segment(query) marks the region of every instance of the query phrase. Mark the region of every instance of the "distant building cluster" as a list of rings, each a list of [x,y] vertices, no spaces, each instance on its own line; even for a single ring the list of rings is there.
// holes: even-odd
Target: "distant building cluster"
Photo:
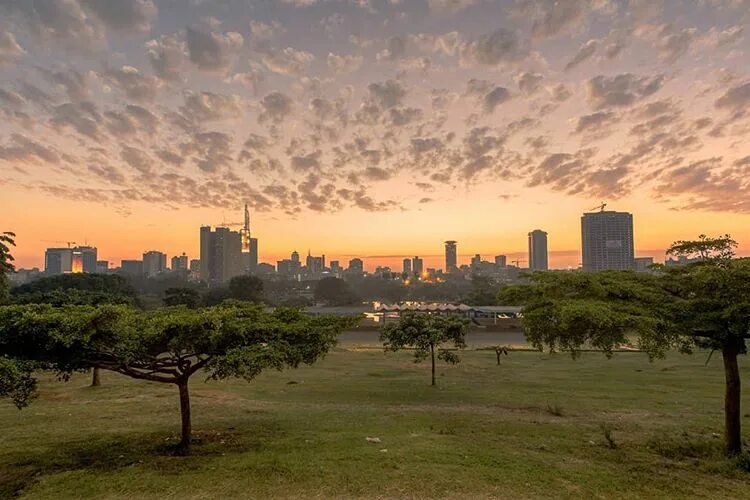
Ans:
[[[187,279],[205,281],[210,287],[225,284],[235,276],[250,274],[299,281],[313,281],[329,276],[351,279],[368,275],[360,258],[350,259],[345,267],[338,259],[327,262],[325,255],[313,255],[309,249],[304,261],[296,250],[288,258],[277,261],[275,265],[259,261],[259,240],[251,234],[249,209],[245,204],[243,227],[238,231],[225,227],[202,226],[199,233],[200,243],[200,254],[198,259],[189,259],[187,254],[175,255],[168,261],[168,255],[155,249],[144,252],[140,260],[122,260],[119,267],[111,267],[107,260],[98,260],[97,248],[92,246],[77,246],[71,241],[67,247],[55,247],[46,249],[44,272],[36,269],[18,271],[11,278],[18,284],[43,276],[73,273],[107,273],[116,272],[127,276],[153,278],[168,273],[178,273]],[[545,271],[549,269],[548,233],[540,228],[528,232],[528,258],[509,261],[507,255],[496,255],[492,261],[484,260],[476,253],[467,265],[458,262],[458,242],[450,239],[444,242],[444,269],[425,268],[423,259],[418,256],[403,258],[400,272],[385,266],[377,267],[371,275],[405,282],[422,281],[440,282],[450,279],[484,276],[500,282],[514,282],[522,270]],[[653,257],[635,257],[634,244],[633,217],[631,213],[605,210],[602,204],[597,211],[584,213],[581,218],[582,271],[619,270],[634,270],[648,273],[654,263]],[[694,261],[683,257],[666,260],[666,265],[683,265]]]

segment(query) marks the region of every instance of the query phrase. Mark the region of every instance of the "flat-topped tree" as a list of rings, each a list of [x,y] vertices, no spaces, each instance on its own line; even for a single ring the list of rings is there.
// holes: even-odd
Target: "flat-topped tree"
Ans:
[[[251,380],[267,368],[280,369],[314,363],[333,347],[340,332],[357,322],[358,318],[306,316],[298,310],[280,309],[268,313],[262,306],[229,302],[219,306],[200,309],[166,308],[150,312],[140,312],[124,306],[65,306],[56,308],[46,305],[10,306],[0,307],[0,355],[17,363],[37,363],[66,377],[75,371],[96,368],[110,370],[137,379],[173,384],[178,387],[182,420],[181,435],[178,452],[189,452],[191,437],[191,418],[188,385],[190,377],[201,370],[214,379],[237,377]],[[27,403],[22,393],[15,401],[19,408]]]
[[[498,297],[501,302],[523,305],[523,323],[527,339],[538,349],[569,350],[575,358],[582,347],[594,347],[611,356],[615,348],[623,344],[635,343],[651,357],[662,357],[670,349],[676,348],[688,352],[695,346],[722,351],[725,375],[725,451],[729,456],[741,453],[740,412],[740,376],[737,363],[737,356],[746,352],[745,342],[750,336],[750,259],[735,259],[733,250],[737,243],[728,236],[709,238],[701,236],[697,241],[678,241],[668,249],[668,254],[699,258],[698,262],[688,265],[659,267],[656,274],[627,271],[605,271],[594,273],[549,272],[532,274],[530,285],[511,286],[501,290]]]
[[[701,234],[696,241],[677,241],[667,250],[667,254],[698,259],[693,264],[663,268],[662,286],[678,303],[679,307],[671,318],[675,328],[700,347],[721,352],[725,375],[725,447],[727,455],[736,455],[742,452],[741,429],[741,382],[737,355],[746,354],[746,342],[750,335],[750,259],[736,259],[734,253],[737,243],[728,234],[714,239]]]
[[[460,360],[459,356],[447,347],[452,345],[452,349],[462,349],[466,347],[465,336],[468,332],[470,323],[467,319],[451,316],[446,316],[423,313],[406,313],[397,322],[389,323],[382,327],[380,337],[383,342],[386,351],[397,351],[404,348],[414,348],[414,362],[417,363],[431,357],[431,385],[436,385],[435,370],[435,364],[436,358],[451,364],[457,364]]]

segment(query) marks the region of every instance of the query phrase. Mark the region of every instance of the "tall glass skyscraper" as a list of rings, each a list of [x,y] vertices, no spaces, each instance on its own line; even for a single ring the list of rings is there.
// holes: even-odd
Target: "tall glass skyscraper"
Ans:
[[[634,252],[633,221],[632,214],[625,212],[603,211],[586,213],[581,217],[583,271],[615,270],[630,270],[635,268]]]
[[[529,269],[533,271],[536,270],[548,270],[548,253],[547,232],[537,229],[528,233]]]
[[[457,241],[450,240],[445,242],[445,251],[446,273],[454,272],[457,268]]]

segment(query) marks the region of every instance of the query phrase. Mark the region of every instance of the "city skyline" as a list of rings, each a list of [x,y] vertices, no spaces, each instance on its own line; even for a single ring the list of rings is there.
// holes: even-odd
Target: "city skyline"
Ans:
[[[576,267],[581,262],[578,217],[599,203],[636,214],[635,256],[652,255],[659,261],[668,244],[704,233],[731,234],[740,242],[739,255],[750,254],[750,142],[745,139],[750,129],[750,38],[745,31],[750,14],[742,1],[648,2],[633,0],[508,1],[462,0],[349,0],[175,2],[167,0],[50,0],[43,2],[0,2],[0,208],[2,229],[18,233],[17,262],[20,267],[42,267],[44,250],[55,240],[89,241],[111,262],[136,258],[151,247],[171,255],[198,255],[195,226],[237,223],[245,202],[253,212],[253,235],[262,235],[260,261],[273,262],[308,248],[342,261],[359,255],[370,269],[382,264],[399,269],[405,256],[424,255],[426,267],[441,267],[442,240],[457,239],[461,264],[473,256],[524,255],[527,232],[538,227],[550,233],[550,268]]]

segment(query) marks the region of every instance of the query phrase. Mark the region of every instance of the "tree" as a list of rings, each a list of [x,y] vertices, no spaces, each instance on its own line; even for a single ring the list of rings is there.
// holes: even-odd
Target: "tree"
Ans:
[[[737,355],[746,354],[746,341],[750,336],[750,259],[734,259],[734,249],[738,244],[728,235],[712,238],[701,235],[696,241],[677,241],[667,251],[667,255],[684,256],[700,259],[697,263],[684,266],[664,267],[662,282],[664,289],[680,304],[672,318],[675,327],[699,347],[721,352],[725,376],[725,450],[728,455],[736,455],[742,452],[741,431],[741,382]]]
[[[247,275],[233,277],[229,283],[229,294],[232,299],[249,302],[261,302],[263,295],[263,281],[256,276]]]
[[[177,385],[179,393],[181,416],[181,438],[177,452],[189,453],[191,438],[191,414],[188,384],[193,374],[204,370],[211,379],[235,377],[251,380],[265,369],[272,368],[296,367],[303,363],[311,364],[326,354],[335,343],[339,333],[356,322],[358,318],[307,316],[298,310],[280,309],[270,312],[257,305],[229,302],[216,307],[199,309],[169,308],[143,312],[124,306],[80,306],[20,305],[0,307],[0,359],[11,360],[13,369],[1,380],[28,384],[29,377],[24,378],[24,369],[34,364],[55,371],[65,378],[75,371],[96,368],[113,371],[137,379]],[[17,390],[2,392],[13,397],[17,406],[21,407],[28,403],[33,391]]]
[[[44,303],[55,305],[94,305],[115,304],[136,305],[138,301],[137,292],[125,278],[117,275],[82,273],[72,273],[46,277],[17,287],[12,290],[12,302],[19,304]]]
[[[509,350],[507,346],[502,346],[498,345],[493,348],[496,354],[497,362],[498,367],[500,365],[501,355],[509,356],[508,355]]]
[[[339,278],[333,277],[325,277],[318,281],[315,286],[314,293],[315,301],[322,302],[330,306],[339,306],[355,304],[361,302],[360,297],[355,293],[350,285],[345,281]]]
[[[750,259],[733,259],[735,243],[729,236],[714,238],[701,237],[695,241],[679,241],[670,247],[667,254],[699,257],[700,261],[686,266],[660,267],[655,274],[626,271],[606,271],[595,273],[550,272],[532,274],[530,285],[504,288],[499,294],[499,301],[524,305],[523,323],[527,339],[538,349],[569,350],[575,358],[583,345],[601,349],[609,358],[618,345],[634,343],[651,357],[663,357],[667,350],[674,348],[690,353],[694,346],[722,351],[725,375],[725,452],[731,456],[741,452],[740,416],[740,378],[736,356],[746,353],[745,342],[750,336]]]
[[[16,270],[13,264],[14,258],[10,252],[10,248],[15,246],[15,234],[11,232],[2,232],[0,235],[0,304],[4,303],[8,297],[9,281],[6,275]]]
[[[409,313],[403,315],[398,321],[384,325],[381,329],[380,339],[384,342],[385,351],[396,351],[408,347],[414,348],[414,362],[417,363],[431,357],[431,385],[436,385],[435,372],[435,362],[436,358],[451,364],[457,364],[460,360],[459,356],[444,346],[451,343],[455,349],[462,349],[466,347],[465,336],[468,332],[470,323],[467,319],[453,316],[446,316],[427,314]]]
[[[495,305],[497,300],[497,286],[495,286],[490,278],[482,275],[474,275],[471,280],[472,288],[470,293],[464,298],[463,302],[469,305],[480,306]]]
[[[173,306],[184,305],[189,308],[195,308],[199,306],[201,302],[201,295],[197,289],[185,287],[174,287],[166,290],[163,301],[166,306]]]

